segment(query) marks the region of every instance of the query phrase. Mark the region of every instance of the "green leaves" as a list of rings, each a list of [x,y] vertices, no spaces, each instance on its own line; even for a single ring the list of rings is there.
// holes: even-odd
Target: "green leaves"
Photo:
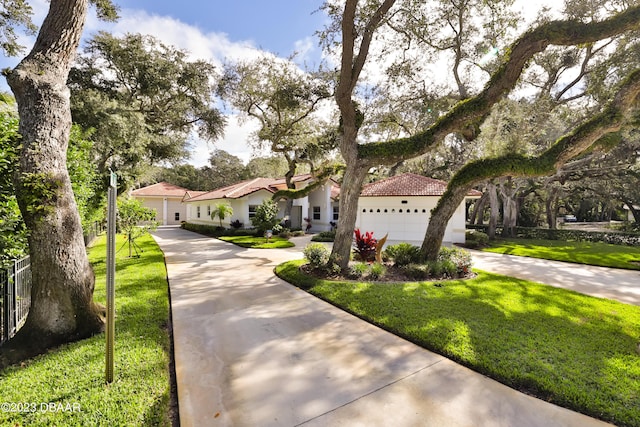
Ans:
[[[94,128],[93,140],[99,170],[104,172],[109,168],[116,170],[124,177],[138,175],[148,166],[164,161],[176,162],[188,156],[187,145],[192,132],[197,131],[200,137],[213,141],[222,135],[225,119],[215,106],[214,90],[215,70],[213,65],[204,61],[187,61],[187,52],[164,44],[152,37],[139,34],[127,34],[119,38],[101,31],[88,42],[83,56],[79,58],[77,66],[71,71],[68,83],[72,92],[72,113],[74,121],[86,128]]]

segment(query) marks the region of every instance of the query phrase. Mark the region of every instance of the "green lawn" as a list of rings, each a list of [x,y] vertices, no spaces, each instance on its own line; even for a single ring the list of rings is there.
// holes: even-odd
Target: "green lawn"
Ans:
[[[303,274],[298,268],[304,261],[293,261],[277,266],[276,273],[286,280],[329,302],[390,331],[508,385],[562,406],[623,426],[640,426],[640,356],[636,351],[640,338],[640,307],[587,296],[566,290],[517,279],[481,272],[474,279],[439,282],[416,282],[400,284],[341,282],[321,280]]]
[[[608,267],[640,270],[640,247],[614,245],[596,242],[560,241],[554,240],[518,239],[504,239],[500,238],[492,242],[490,246],[483,251],[554,260]]]
[[[63,346],[47,354],[25,362],[22,366],[9,368],[0,374],[0,403],[14,403],[14,409],[20,409],[23,402],[28,404],[27,411],[36,408],[34,412],[22,412],[0,411],[0,426],[147,426],[168,425],[169,387],[168,357],[169,341],[167,329],[168,317],[168,289],[163,254],[148,234],[137,241],[143,250],[140,258],[126,259],[126,249],[117,254],[115,362],[114,382],[105,386],[105,335],[101,334],[90,339]],[[95,299],[105,304],[105,239],[103,236],[88,252],[96,273]],[[43,410],[48,403],[60,404],[71,411]],[[118,235],[118,247],[123,243]]]
[[[276,236],[271,237],[268,243],[266,237],[250,236],[220,236],[219,239],[228,242],[232,243],[245,248],[265,249],[286,248],[295,246],[295,244],[284,238]]]

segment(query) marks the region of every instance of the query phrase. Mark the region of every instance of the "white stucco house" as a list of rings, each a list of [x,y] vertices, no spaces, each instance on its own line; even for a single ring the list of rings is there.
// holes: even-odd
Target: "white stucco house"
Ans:
[[[392,242],[403,241],[410,243],[417,244],[422,241],[425,235],[431,212],[446,189],[446,182],[410,173],[406,173],[368,184],[364,186],[359,199],[356,227],[363,231],[372,231],[378,240],[388,233],[388,241]],[[443,243],[465,243],[465,202],[462,202],[449,222],[445,232]],[[473,189],[466,197],[471,198],[479,198],[482,193]]]
[[[286,189],[285,179],[256,178],[241,182],[191,197],[184,197],[184,203],[186,207],[186,220],[191,223],[219,225],[219,219],[211,220],[211,214],[216,204],[223,203],[230,205],[233,210],[233,216],[222,221],[222,226],[229,227],[231,222],[237,220],[241,222],[246,228],[251,227],[251,219],[255,213],[255,209],[266,199],[270,199],[277,190]],[[306,197],[293,200],[293,208],[289,219],[291,228],[306,228],[306,223],[303,218],[310,218],[312,227],[310,231],[317,232],[331,230],[331,221],[337,221],[338,215],[338,204],[339,186],[330,179],[327,183],[314,190]],[[303,188],[313,182],[314,178],[309,174],[294,176],[293,181],[297,188]],[[280,209],[279,216],[284,219],[285,201],[281,200],[278,204]]]
[[[627,214],[627,221],[632,222],[635,220],[632,212],[629,206],[630,205],[625,204],[623,207]],[[640,206],[633,204],[633,209],[637,211],[638,210],[640,210]]]
[[[144,206],[156,210],[156,221],[162,225],[176,225],[186,220],[186,207],[182,202],[186,195],[190,198],[203,192],[196,192],[165,182],[160,182],[155,184],[137,189],[130,192],[130,196],[141,201]]]

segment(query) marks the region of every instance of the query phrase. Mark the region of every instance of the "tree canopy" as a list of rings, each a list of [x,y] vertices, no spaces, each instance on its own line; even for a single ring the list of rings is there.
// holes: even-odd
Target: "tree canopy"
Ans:
[[[212,141],[222,136],[226,119],[215,106],[215,69],[213,65],[203,60],[190,61],[186,52],[164,44],[154,37],[140,34],[127,34],[120,38],[101,31],[88,41],[80,57],[71,71],[68,83],[72,92],[72,113],[74,121],[86,128],[94,129],[92,137],[99,170],[104,173],[109,167],[125,178],[138,175],[145,166],[157,164],[163,161],[178,161],[187,157],[191,131],[197,131],[200,137]]]

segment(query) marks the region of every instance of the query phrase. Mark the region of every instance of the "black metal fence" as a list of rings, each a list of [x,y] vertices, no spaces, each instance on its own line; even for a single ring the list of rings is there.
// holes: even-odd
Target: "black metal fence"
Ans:
[[[6,269],[0,269],[0,312],[1,316],[0,335],[0,345],[9,340],[20,328],[23,325],[28,313],[31,301],[31,279],[30,256],[14,261],[13,265]]]
[[[83,230],[84,243],[87,248],[96,238],[98,236],[104,231],[104,224],[100,222],[94,222],[89,225]]]

